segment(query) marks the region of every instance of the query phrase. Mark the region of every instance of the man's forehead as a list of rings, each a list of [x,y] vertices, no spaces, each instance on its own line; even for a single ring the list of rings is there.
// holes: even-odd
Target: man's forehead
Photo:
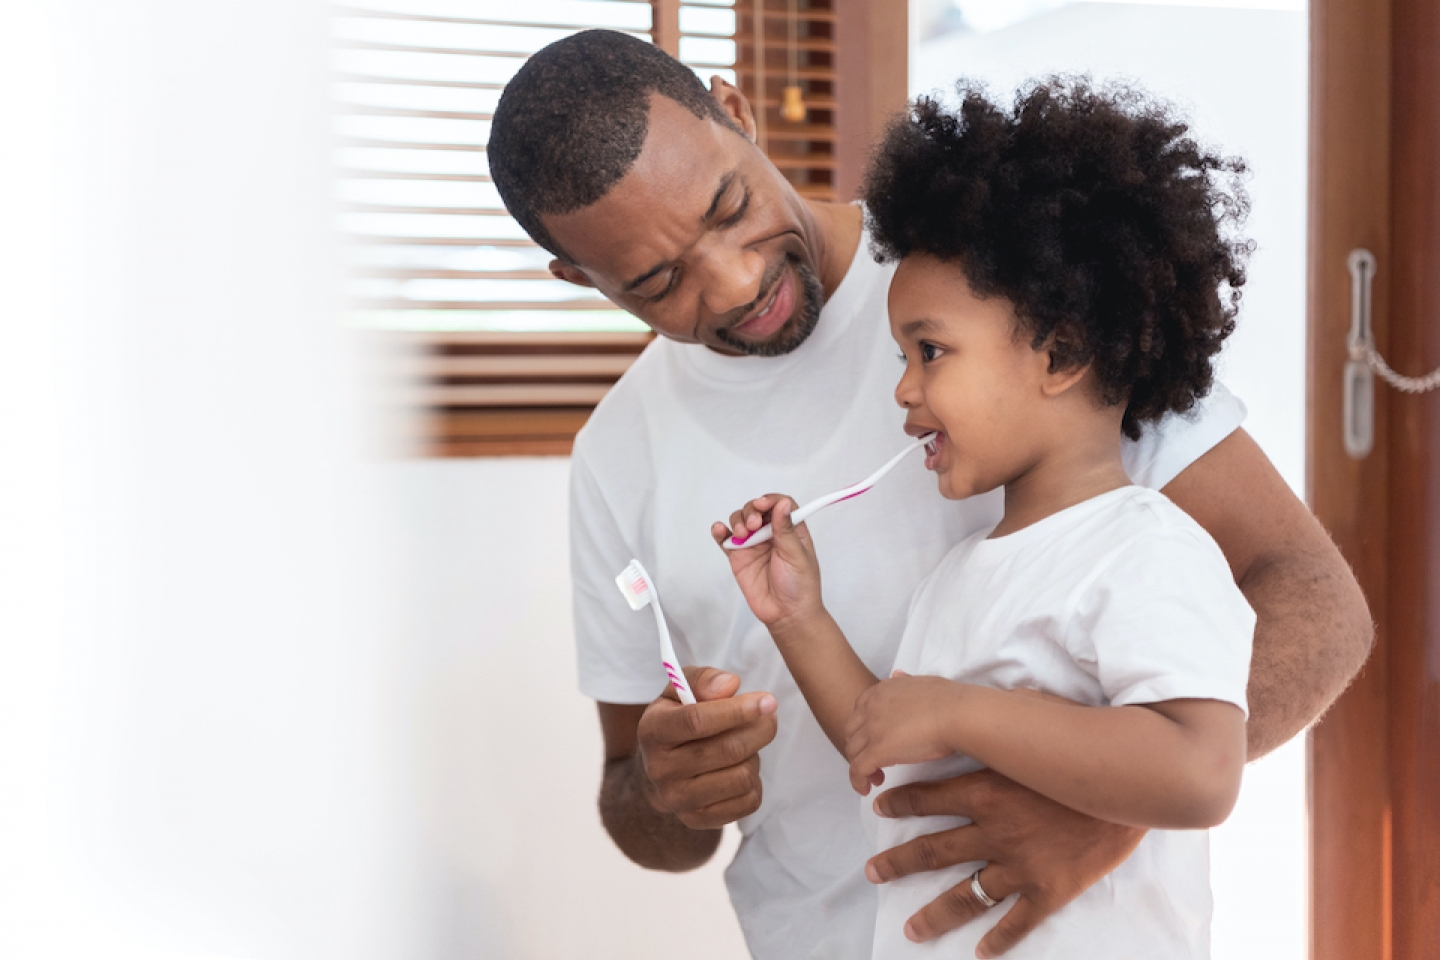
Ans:
[[[712,213],[721,189],[737,178],[741,159],[734,148],[744,141],[736,133],[708,118],[700,118],[667,97],[656,96],[652,98],[649,127],[643,149],[629,171],[595,204],[570,213],[545,217],[545,223],[558,242],[586,268],[597,267],[606,272],[628,270],[624,280],[631,280],[640,261],[639,270],[648,269],[657,254],[700,228],[708,213]]]

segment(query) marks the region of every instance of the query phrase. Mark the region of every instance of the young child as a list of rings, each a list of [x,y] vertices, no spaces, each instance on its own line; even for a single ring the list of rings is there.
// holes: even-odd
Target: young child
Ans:
[[[1012,112],[1003,112],[972,88],[954,113],[925,98],[889,131],[865,187],[867,212],[878,255],[899,262],[889,296],[890,324],[905,366],[895,393],[912,436],[935,432],[925,451],[943,496],[958,500],[1003,486],[1004,514],[997,526],[957,545],[915,592],[892,679],[880,680],[858,658],[824,605],[815,550],[805,526],[791,524],[792,499],[774,494],[753,500],[711,531],[718,542],[774,522],[772,542],[726,554],[752,612],[764,622],[824,731],[848,760],[855,790],[949,776],[985,766],[1090,817],[1152,829],[1126,863],[1039,926],[1008,958],[1199,958],[1209,956],[1208,828],[1226,818],[1236,798],[1245,756],[1246,686],[1254,618],[1218,546],[1197,523],[1161,495],[1129,484],[1120,443],[1168,414],[1183,415],[1212,387],[1212,360],[1234,326],[1247,247],[1222,237],[1223,221],[1245,215],[1240,164],[1202,151],[1162,109],[1127,91],[1098,91],[1081,82],[1050,81],[1021,93]],[[881,886],[874,957],[969,956],[998,915],[987,914],[925,945],[909,942],[908,919],[943,892],[966,882],[981,902],[1013,894],[1004,873],[976,864],[899,879]],[[881,849],[965,822],[946,818],[881,820],[870,813]]]

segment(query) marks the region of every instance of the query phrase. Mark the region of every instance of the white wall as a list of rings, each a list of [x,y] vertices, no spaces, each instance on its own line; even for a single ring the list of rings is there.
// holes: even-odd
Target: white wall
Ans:
[[[418,724],[416,780],[423,799],[427,869],[442,916],[445,960],[546,960],[581,957],[610,960],[682,955],[695,960],[719,960],[747,955],[720,876],[739,838],[735,829],[711,865],[686,875],[644,872],[623,857],[604,834],[596,809],[602,750],[594,704],[577,690],[569,595],[567,492],[568,458],[494,460],[426,460],[395,463],[387,468],[390,493],[404,508],[404,560],[413,604],[404,667]]]
[[[1254,207],[1245,232],[1256,241],[1237,331],[1221,358],[1222,379],[1250,405],[1246,426],[1299,496],[1304,489],[1307,23],[1306,13],[1193,6],[1079,3],[988,33],[944,36],[919,47],[912,59],[912,93],[951,92],[956,76],[986,80],[992,95],[1008,103],[1013,88],[1028,79],[1058,73],[1089,72],[1096,80],[1126,79],[1181,106],[1201,142],[1246,158],[1253,174],[1247,185]],[[1301,960],[1306,954],[1307,867],[1304,737],[1247,768],[1240,802],[1230,820],[1212,833],[1212,885],[1216,896],[1213,956],[1230,960]]]
[[[0,18],[0,518],[0,955],[9,958],[218,957],[377,960],[429,953],[414,860],[416,823],[393,748],[406,723],[387,667],[395,652],[383,504],[367,453],[357,360],[337,315],[331,173],[328,3],[291,0],[74,0],[65,4],[5,0]]]

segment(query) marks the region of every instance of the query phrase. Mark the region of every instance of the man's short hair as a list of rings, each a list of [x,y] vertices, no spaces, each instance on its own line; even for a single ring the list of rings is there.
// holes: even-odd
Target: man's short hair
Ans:
[[[535,241],[559,258],[572,262],[544,227],[540,217],[572,212],[597,202],[628,172],[641,151],[647,132],[651,95],[660,93],[699,117],[735,127],[695,73],[652,44],[625,33],[591,29],[550,44],[531,57],[507,85],[494,114],[487,150],[491,176],[508,211]]]

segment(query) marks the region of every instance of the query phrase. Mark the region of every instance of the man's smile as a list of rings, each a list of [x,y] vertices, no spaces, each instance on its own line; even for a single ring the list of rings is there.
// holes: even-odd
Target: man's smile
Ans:
[[[730,329],[735,333],[753,339],[764,339],[778,331],[789,318],[793,310],[795,301],[793,280],[790,271],[783,269],[778,280],[773,286],[771,294],[754,313]]]

